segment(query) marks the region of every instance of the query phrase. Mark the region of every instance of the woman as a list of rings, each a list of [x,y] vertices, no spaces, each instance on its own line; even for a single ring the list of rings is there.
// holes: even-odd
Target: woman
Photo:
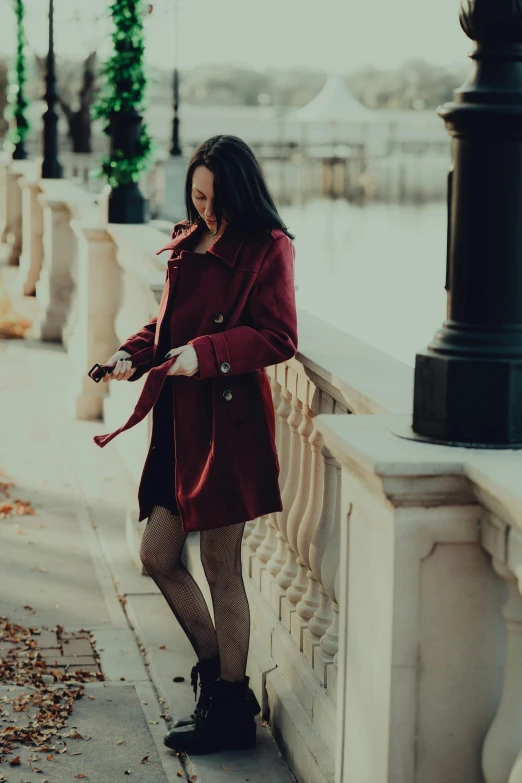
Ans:
[[[135,380],[150,370],[133,417],[115,433],[95,438],[100,446],[138,421],[152,408],[153,423],[151,443],[139,489],[140,520],[148,518],[141,545],[141,559],[186,633],[199,659],[192,673],[195,692],[199,675],[200,697],[193,716],[179,719],[165,737],[165,744],[174,750],[200,754],[255,745],[255,715],[260,709],[245,677],[250,631],[250,615],[241,569],[241,544],[245,522],[281,509],[273,402],[265,367],[290,359],[297,349],[293,238],[281,220],[253,152],[243,141],[233,136],[216,136],[203,143],[192,158],[187,172],[185,192],[187,220],[175,225],[171,242],[159,252],[171,251],[158,317],[126,341],[107,363],[112,370],[103,380]],[[215,626],[200,589],[181,562],[181,555],[188,532],[201,531],[201,558],[212,596]]]

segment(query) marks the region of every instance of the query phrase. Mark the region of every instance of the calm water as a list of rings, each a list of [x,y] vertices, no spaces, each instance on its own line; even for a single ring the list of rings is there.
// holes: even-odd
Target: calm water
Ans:
[[[446,248],[446,205],[442,203],[413,207],[383,204],[358,207],[341,200],[333,201],[322,199],[303,205],[282,208],[281,212],[291,231],[296,234],[296,277],[298,306],[413,366],[416,351],[424,349],[444,320],[446,311],[446,294],[444,288]]]

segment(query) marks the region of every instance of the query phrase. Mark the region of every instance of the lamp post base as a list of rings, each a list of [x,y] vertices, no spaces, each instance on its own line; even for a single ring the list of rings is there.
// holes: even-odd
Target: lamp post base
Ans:
[[[405,423],[401,424],[397,423],[390,428],[391,434],[400,438],[428,444],[473,449],[502,450],[517,450],[522,449],[522,443],[506,445],[507,444],[492,444],[472,443],[438,439],[416,433],[413,429],[411,425]]]
[[[148,222],[148,200],[144,197],[139,188],[137,183],[129,183],[120,185],[112,189],[109,195],[108,202],[108,223],[133,224],[140,224]]]
[[[457,356],[441,355],[429,349],[416,356],[413,420],[413,428],[416,438],[441,443],[486,448],[500,448],[517,449],[522,448],[522,360],[506,357],[496,358],[490,356]]]

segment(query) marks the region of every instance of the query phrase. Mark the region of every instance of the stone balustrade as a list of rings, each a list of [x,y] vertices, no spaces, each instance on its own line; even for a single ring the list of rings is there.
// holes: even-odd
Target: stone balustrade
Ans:
[[[441,783],[522,783],[521,660],[522,596],[522,461],[520,453],[451,448],[406,439],[412,400],[413,369],[300,310],[298,355],[284,364],[268,368],[274,402],[283,510],[251,521],[245,526],[243,562],[252,620],[248,674],[273,731],[298,780],[308,783]],[[108,225],[93,198],[67,181],[40,181],[28,170],[12,173],[0,160],[0,230],[19,248],[21,289],[35,287],[44,322],[54,323],[53,339],[63,340],[71,361],[70,409],[77,418],[103,418],[107,431],[121,424],[132,409],[143,384],[94,384],[85,374],[93,363],[105,361],[127,337],[156,315],[165,277],[166,256],[154,255],[165,243],[165,233],[150,225]],[[137,485],[150,436],[150,419],[114,442]],[[208,597],[208,588],[200,565],[198,534],[189,535],[184,558]],[[141,531],[133,501],[127,517],[127,540],[137,566]],[[8,188],[20,190],[19,215],[7,211]]]

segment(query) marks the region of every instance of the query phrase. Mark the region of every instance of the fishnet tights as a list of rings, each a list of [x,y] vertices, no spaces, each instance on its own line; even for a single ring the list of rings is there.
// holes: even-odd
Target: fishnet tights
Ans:
[[[249,644],[250,612],[242,575],[241,562],[241,547],[244,523],[235,524],[208,531],[202,531],[200,535],[200,549],[201,561],[210,589],[214,611],[215,627],[212,621],[207,604],[199,587],[181,561],[181,557],[186,537],[182,530],[180,517],[162,506],[155,505],[148,520],[141,544],[140,557],[148,572],[159,588],[190,641],[199,659],[207,659],[219,654],[221,679],[232,681],[242,680],[245,675]]]

